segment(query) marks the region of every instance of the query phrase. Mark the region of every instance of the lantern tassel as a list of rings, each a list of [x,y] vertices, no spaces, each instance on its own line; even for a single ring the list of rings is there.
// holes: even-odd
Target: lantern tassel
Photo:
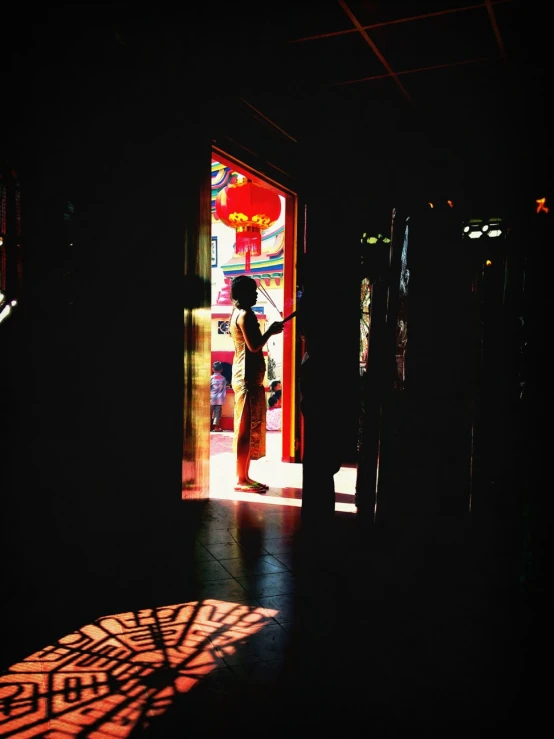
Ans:
[[[245,271],[248,272],[250,271],[251,257],[251,255],[250,250],[247,250],[245,254]]]

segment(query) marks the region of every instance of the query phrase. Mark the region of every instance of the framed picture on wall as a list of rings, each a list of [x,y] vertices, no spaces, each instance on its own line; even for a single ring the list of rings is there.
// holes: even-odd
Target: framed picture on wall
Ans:
[[[217,267],[218,265],[218,247],[217,236],[211,236],[211,264],[212,268]]]

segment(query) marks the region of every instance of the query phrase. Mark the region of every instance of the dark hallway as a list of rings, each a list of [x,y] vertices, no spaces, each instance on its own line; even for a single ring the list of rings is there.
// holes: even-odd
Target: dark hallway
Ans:
[[[213,729],[278,736],[316,730],[400,738],[412,730],[423,736],[500,737],[510,730],[537,734],[546,718],[549,633],[551,629],[551,520],[545,463],[550,457],[549,312],[552,232],[551,11],[509,0],[476,3],[327,1],[256,8],[218,3],[180,10],[163,3],[147,10],[127,4],[17,6],[6,26],[6,79],[1,148],[0,461],[2,588],[0,668],[0,737],[171,738]],[[267,481],[279,490],[241,500],[210,499],[199,470],[209,464],[209,432],[201,429],[204,399],[193,384],[208,377],[202,319],[209,311],[209,166],[215,148],[296,197],[295,268],[303,271],[321,315],[316,328],[330,345],[319,380],[323,423],[309,426],[311,459],[293,463],[302,470],[304,490]],[[301,495],[320,505],[330,456],[357,469],[357,510],[302,520]],[[366,382],[360,391],[360,278],[372,281],[372,316]],[[360,244],[360,236],[391,234],[391,245],[378,252]],[[409,313],[407,352],[399,361],[397,327]],[[491,222],[501,221],[501,239],[485,236]]]

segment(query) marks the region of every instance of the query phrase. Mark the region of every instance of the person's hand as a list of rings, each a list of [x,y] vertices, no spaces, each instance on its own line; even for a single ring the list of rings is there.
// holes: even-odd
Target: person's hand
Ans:
[[[272,335],[278,334],[283,332],[284,326],[284,325],[283,321],[276,321],[271,324],[268,329],[268,332]]]

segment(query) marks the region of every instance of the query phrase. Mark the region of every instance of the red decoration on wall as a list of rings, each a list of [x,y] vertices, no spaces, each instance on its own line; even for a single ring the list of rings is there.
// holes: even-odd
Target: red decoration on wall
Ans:
[[[218,193],[215,204],[216,213],[221,222],[236,230],[236,238],[235,251],[237,255],[245,254],[245,269],[249,272],[251,256],[261,256],[261,233],[277,221],[281,212],[281,201],[279,195],[269,188],[252,182],[243,178],[229,185]]]
[[[219,291],[217,299],[217,304],[232,305],[231,294],[231,278],[224,278],[224,284],[223,288]]]

